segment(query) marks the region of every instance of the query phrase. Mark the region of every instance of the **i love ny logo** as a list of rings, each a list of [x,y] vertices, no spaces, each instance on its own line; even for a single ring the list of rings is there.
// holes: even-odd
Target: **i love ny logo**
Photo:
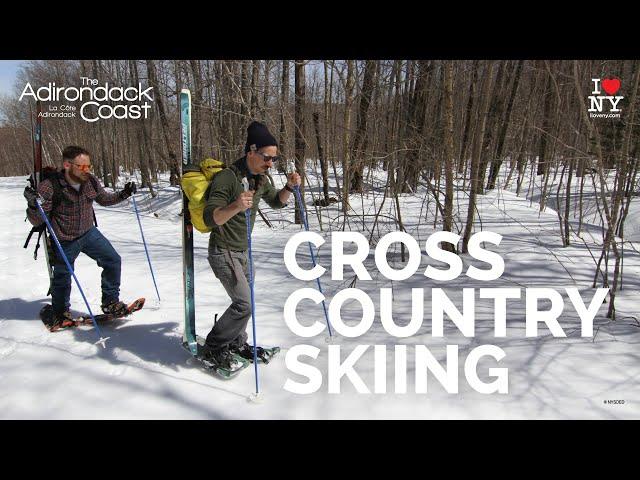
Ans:
[[[590,105],[589,111],[591,117],[605,117],[619,118],[621,110],[618,103],[625,97],[618,95],[614,95],[620,90],[621,84],[620,79],[613,77],[603,79],[595,78],[591,79],[594,84],[594,88],[589,97]],[[603,90],[607,94],[603,96]],[[607,113],[605,113],[605,109],[608,109]]]

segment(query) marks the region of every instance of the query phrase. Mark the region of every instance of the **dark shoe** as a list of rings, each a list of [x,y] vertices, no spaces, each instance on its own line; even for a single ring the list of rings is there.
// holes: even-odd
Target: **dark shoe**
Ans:
[[[245,343],[241,346],[235,346],[231,347],[231,351],[245,359],[250,360],[252,363],[254,359],[254,347],[247,343]],[[264,348],[262,347],[257,347],[256,355],[258,359],[262,360],[264,363],[268,363],[269,359]]]
[[[52,332],[70,327],[76,326],[76,322],[74,321],[72,316],[69,311],[58,312],[54,312],[50,310],[43,315],[42,319],[48,329]]]
[[[235,368],[236,362],[232,353],[228,346],[216,347],[204,344],[206,345],[202,347],[200,356],[201,356],[203,360],[211,363],[218,367],[231,370]]]
[[[127,312],[128,306],[123,302],[119,301],[115,301],[106,305],[102,305],[102,309],[103,313],[112,315],[116,316],[122,316],[128,313]]]

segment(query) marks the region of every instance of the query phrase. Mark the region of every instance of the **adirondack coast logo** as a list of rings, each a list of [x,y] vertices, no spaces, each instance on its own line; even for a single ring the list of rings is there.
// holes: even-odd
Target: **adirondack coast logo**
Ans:
[[[58,105],[47,105],[47,111],[40,112],[40,116],[44,118],[74,118],[79,114],[82,119],[91,123],[101,120],[113,118],[118,119],[132,119],[149,118],[153,96],[153,87],[144,88],[141,83],[134,87],[122,87],[110,86],[108,82],[100,86],[98,80],[86,77],[80,77],[81,87],[61,87],[52,82],[45,86],[34,89],[30,82],[26,84],[18,101],[22,101],[24,97],[29,97],[42,102],[85,102],[78,106],[62,103]]]
[[[589,101],[589,107],[588,111],[591,118],[621,118],[621,110],[619,107],[619,103],[625,96],[615,95],[620,90],[621,84],[620,79],[613,77],[603,79],[595,78],[591,79],[594,85],[594,89],[588,97]],[[603,90],[607,94],[603,96]]]

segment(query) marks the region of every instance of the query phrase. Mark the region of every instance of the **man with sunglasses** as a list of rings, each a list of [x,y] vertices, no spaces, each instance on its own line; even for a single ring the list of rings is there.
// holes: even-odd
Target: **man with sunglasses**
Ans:
[[[253,347],[247,344],[246,328],[251,315],[251,303],[248,264],[248,244],[245,211],[251,209],[251,229],[254,224],[259,202],[263,200],[272,208],[281,208],[286,205],[295,186],[302,182],[298,173],[289,174],[284,189],[276,190],[265,175],[275,162],[279,161],[277,142],[263,123],[253,121],[248,127],[245,156],[234,162],[232,166],[218,173],[213,179],[203,216],[206,224],[212,228],[209,241],[208,258],[211,268],[233,302],[216,322],[206,339],[205,356],[218,365],[228,369],[233,363],[233,353],[253,361]],[[249,183],[249,191],[244,192],[242,182],[245,177]],[[262,356],[262,350],[258,347],[258,356]]]
[[[110,243],[94,225],[93,200],[104,207],[122,202],[136,192],[135,182],[128,182],[120,192],[108,193],[91,172],[90,153],[82,147],[68,146],[62,152],[63,168],[48,178],[40,182],[36,192],[30,187],[26,187],[24,194],[28,202],[27,217],[35,227],[44,223],[36,204],[38,194],[43,200],[42,207],[49,218],[55,233],[72,268],[75,260],[81,252],[94,259],[103,270],[101,279],[102,297],[102,309],[104,313],[120,315],[126,311],[127,305],[119,300],[119,293],[121,277],[121,258]],[[62,258],[57,255],[51,259],[54,272],[51,291],[52,299],[52,316],[47,323],[51,330],[71,325],[73,317],[70,312],[71,275]]]

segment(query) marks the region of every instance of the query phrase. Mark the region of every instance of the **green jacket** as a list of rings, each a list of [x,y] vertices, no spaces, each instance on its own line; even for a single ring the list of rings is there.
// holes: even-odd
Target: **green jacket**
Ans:
[[[221,234],[219,226],[215,224],[213,217],[214,210],[219,207],[225,207],[235,201],[244,190],[242,183],[244,176],[249,179],[250,188],[255,191],[251,215],[251,229],[253,229],[260,199],[264,199],[270,207],[276,209],[286,206],[279,200],[279,193],[264,175],[253,175],[249,174],[246,163],[246,156],[234,162],[231,167],[225,169],[214,176],[210,189],[206,206],[203,213],[204,221],[207,226],[212,227],[209,243],[209,249],[216,245],[222,249],[228,248],[237,251],[248,250],[246,219],[244,212],[240,212],[232,217],[221,227],[225,235]]]

